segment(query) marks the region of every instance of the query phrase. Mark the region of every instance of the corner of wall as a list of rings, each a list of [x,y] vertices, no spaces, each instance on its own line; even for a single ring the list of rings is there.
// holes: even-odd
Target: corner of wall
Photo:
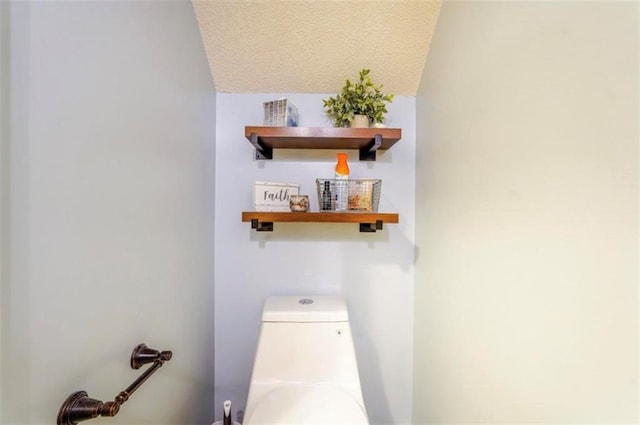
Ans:
[[[9,265],[8,256],[8,213],[9,209],[8,202],[9,132],[10,121],[8,115],[9,95],[9,14],[10,2],[0,2],[0,412],[5,411],[3,407],[4,395],[3,387],[5,371],[4,339],[7,335],[5,328],[7,322],[4,317],[6,310],[7,297],[5,296],[8,277],[8,269]],[[0,413],[0,423],[4,423],[3,417]]]

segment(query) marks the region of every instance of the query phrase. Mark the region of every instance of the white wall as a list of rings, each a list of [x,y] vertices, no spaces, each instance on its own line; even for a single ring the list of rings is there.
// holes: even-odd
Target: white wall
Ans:
[[[174,357],[135,393],[115,418],[103,420],[112,424],[209,424],[213,419],[214,320],[213,247],[215,93],[190,2],[16,2],[10,4],[11,44],[10,117],[11,121],[10,158],[1,165],[11,165],[8,205],[10,216],[8,241],[10,269],[2,283],[2,417],[2,424],[53,424],[62,401],[74,390],[87,390],[91,396],[105,401],[111,399],[142,373],[129,368],[129,357],[134,346],[143,341],[156,348],[174,350]]]
[[[275,223],[273,233],[254,232],[248,223],[241,222],[241,211],[253,209],[253,184],[259,180],[300,183],[302,192],[311,195],[312,208],[318,211],[315,178],[333,176],[336,160],[335,151],[316,151],[276,150],[273,161],[254,161],[254,149],[244,137],[244,125],[260,125],[262,121],[262,102],[285,96],[298,106],[301,126],[310,127],[329,126],[322,109],[322,100],[330,95],[310,94],[220,94],[217,99],[216,193],[216,408],[219,413],[223,399],[231,398],[238,409],[244,409],[259,330],[263,302],[267,296],[282,294],[343,294],[348,302],[366,404],[372,424],[411,424],[414,225],[414,199],[415,103],[413,98],[399,96],[389,105],[388,126],[403,128],[402,140],[385,153],[379,153],[376,163],[358,162],[356,151],[349,151],[351,178],[383,178],[380,211],[398,211],[401,223],[386,225],[383,231],[372,234],[359,233],[357,224],[315,224]]]
[[[414,424],[582,423],[617,424],[638,422],[638,18],[638,2],[444,2],[417,98],[417,233],[414,404]]]

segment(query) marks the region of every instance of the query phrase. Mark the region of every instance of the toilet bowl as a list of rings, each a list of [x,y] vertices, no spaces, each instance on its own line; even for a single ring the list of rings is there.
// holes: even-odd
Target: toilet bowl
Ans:
[[[364,425],[369,423],[362,395],[359,376],[346,303],[342,297],[318,296],[305,297],[279,296],[267,298],[263,311],[261,327],[244,418],[243,425],[336,425],[341,424]]]

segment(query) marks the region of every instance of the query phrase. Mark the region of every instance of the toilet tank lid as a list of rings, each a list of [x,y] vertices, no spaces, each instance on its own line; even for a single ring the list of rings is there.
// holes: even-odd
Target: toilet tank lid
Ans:
[[[341,322],[349,320],[346,302],[343,297],[335,296],[271,296],[266,299],[263,311],[262,320],[264,322]]]

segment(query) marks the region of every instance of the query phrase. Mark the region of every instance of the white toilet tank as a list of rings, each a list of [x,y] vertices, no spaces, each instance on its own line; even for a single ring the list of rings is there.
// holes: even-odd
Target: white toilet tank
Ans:
[[[368,424],[362,393],[346,303],[343,298],[331,296],[280,296],[267,298],[264,307],[260,332],[244,419],[244,425],[289,424],[304,425]]]

